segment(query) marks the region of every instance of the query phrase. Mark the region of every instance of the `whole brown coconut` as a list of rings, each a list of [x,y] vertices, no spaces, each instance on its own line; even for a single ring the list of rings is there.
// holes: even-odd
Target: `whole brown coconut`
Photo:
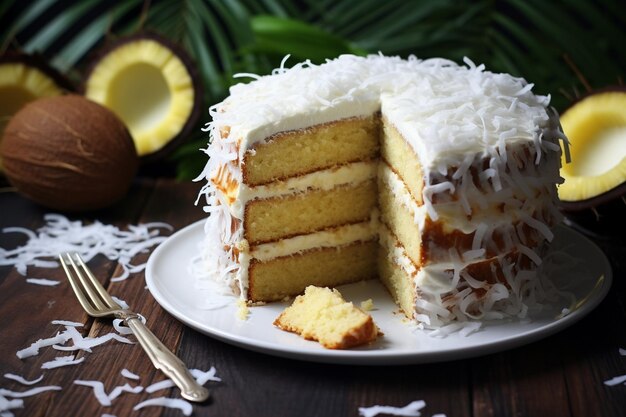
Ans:
[[[49,208],[66,211],[80,211],[102,208],[112,204],[126,194],[138,167],[138,158],[133,141],[126,127],[114,113],[102,106],[76,94],[41,99],[31,102],[14,115],[6,127],[0,147],[0,154],[8,180],[25,196]]]

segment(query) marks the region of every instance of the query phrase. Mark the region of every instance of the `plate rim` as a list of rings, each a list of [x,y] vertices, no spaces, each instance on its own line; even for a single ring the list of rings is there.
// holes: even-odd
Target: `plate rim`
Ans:
[[[606,255],[597,244],[579,232],[564,225],[557,226],[560,232],[571,233],[579,240],[596,251],[603,271],[604,281],[600,287],[591,290],[592,296],[578,309],[560,319],[552,321],[538,328],[530,329],[519,334],[471,346],[452,348],[423,352],[391,352],[383,350],[338,350],[302,351],[298,346],[279,345],[268,341],[243,337],[215,327],[204,325],[186,315],[170,302],[158,287],[155,270],[157,261],[167,249],[183,236],[203,230],[206,219],[201,219],[182,228],[171,235],[154,250],[148,260],[145,272],[145,278],[148,290],[162,308],[185,325],[203,334],[226,343],[245,349],[274,356],[323,363],[354,365],[392,365],[430,363],[471,358],[519,347],[548,337],[575,324],[590,313],[604,300],[610,289],[613,277],[611,265]]]

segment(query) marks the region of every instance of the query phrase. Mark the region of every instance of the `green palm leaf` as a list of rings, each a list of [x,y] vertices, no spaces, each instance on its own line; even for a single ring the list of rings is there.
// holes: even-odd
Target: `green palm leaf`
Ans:
[[[549,2],[542,0],[478,0],[474,1],[432,0],[241,0],[152,0],[144,24],[145,29],[158,32],[185,46],[196,61],[205,86],[206,107],[220,100],[226,95],[236,72],[266,73],[278,66],[286,53],[294,56],[289,62],[308,59],[318,63],[344,53],[381,53],[405,56],[414,54],[421,58],[439,56],[459,61],[466,56],[496,72],[502,71],[525,77],[536,84],[536,91],[553,94],[553,104],[562,110],[569,100],[557,92],[581,89],[581,84],[565,57],[596,87],[613,84],[625,76],[626,18],[620,0]],[[27,51],[39,51],[51,59],[52,64],[63,71],[80,68],[91,51],[104,41],[108,34],[123,35],[138,30],[144,0],[127,0],[123,2],[92,0],[70,3],[62,10],[54,0],[35,0],[28,2],[7,0],[0,5],[0,43],[5,46],[13,39]],[[195,167],[205,158],[195,150],[207,140],[199,131],[178,153],[183,174],[189,177],[189,166]]]

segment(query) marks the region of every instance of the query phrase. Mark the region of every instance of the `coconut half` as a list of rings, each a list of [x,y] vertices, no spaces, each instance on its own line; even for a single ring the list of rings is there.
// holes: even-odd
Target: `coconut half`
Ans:
[[[105,47],[92,62],[85,81],[84,93],[87,98],[103,105],[113,111],[127,126],[133,138],[138,154],[145,163],[159,159],[178,145],[180,141],[186,137],[197,121],[201,106],[202,92],[200,80],[189,56],[180,47],[157,35],[151,34],[143,34],[119,39]]]
[[[38,56],[14,52],[9,52],[0,57],[0,141],[4,130],[11,117],[27,104],[39,98],[57,96],[73,89],[71,83]],[[0,159],[0,171],[2,171],[2,163]]]
[[[133,141],[126,127],[112,111],[79,95],[63,95],[38,99],[26,105],[12,117],[5,130],[4,139],[0,145],[0,155],[5,163],[5,174],[10,183],[24,196],[48,208],[64,211],[82,211],[100,209],[111,205],[127,193],[138,167],[138,160]]]
[[[562,114],[561,119],[563,130],[570,142],[571,164],[562,163],[561,174],[565,180],[558,190],[560,200],[566,210],[582,210],[595,207],[623,195],[626,191],[626,89],[613,89],[592,93],[575,103]]]

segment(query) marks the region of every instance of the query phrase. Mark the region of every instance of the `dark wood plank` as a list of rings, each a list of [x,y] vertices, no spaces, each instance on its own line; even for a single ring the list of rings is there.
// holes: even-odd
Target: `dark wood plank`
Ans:
[[[117,264],[99,256],[90,265],[111,293],[129,302],[132,308],[146,316],[149,326],[166,345],[177,352],[189,367],[205,369],[215,366],[222,383],[208,383],[213,392],[213,401],[194,407],[194,416],[267,416],[335,415],[356,416],[360,406],[385,405],[403,406],[415,400],[425,400],[424,417],[443,412],[449,416],[551,415],[594,416],[626,416],[625,386],[606,387],[603,381],[626,373],[626,357],[619,355],[618,348],[626,348],[626,290],[624,282],[626,246],[620,237],[611,237],[599,242],[614,262],[615,282],[608,299],[595,311],[571,328],[544,340],[509,351],[469,360],[423,365],[377,367],[319,364],[273,357],[232,346],[208,337],[182,325],[159,306],[145,287],[143,273],[119,283],[109,283],[110,277],[119,273]],[[37,338],[53,336],[58,328],[49,323],[53,318],[85,322],[84,334],[96,336],[112,332],[111,320],[91,320],[82,312],[60,270],[36,270],[31,275],[63,280],[57,288],[30,285],[10,267],[0,267],[0,371],[16,373],[32,378],[39,376],[41,363],[63,354],[46,348],[41,355],[21,361],[15,355],[16,351],[27,346]],[[119,373],[124,367],[140,375],[143,387],[165,378],[155,370],[139,346],[110,342],[85,355],[84,364],[46,371],[43,384],[58,384],[63,390],[25,399],[26,409],[16,411],[16,416],[118,415],[181,416],[180,411],[155,408],[136,413],[131,408],[140,401],[155,396],[179,397],[176,389],[171,389],[151,394],[123,394],[109,407],[100,407],[89,388],[72,385],[74,379],[93,379],[103,381],[107,390],[127,382]],[[88,221],[96,219],[122,227],[140,222],[165,221],[179,229],[205,216],[201,208],[193,205],[199,184],[187,183],[179,184],[169,180],[139,180],[126,199],[108,210],[69,216]],[[43,209],[11,193],[0,193],[0,227],[21,226],[33,229],[43,224]],[[0,247],[13,247],[25,239],[19,235],[0,234]],[[0,386],[22,391],[25,387],[4,379]],[[145,262],[149,253],[137,255],[133,263]]]
[[[108,391],[119,385],[129,382],[133,385],[139,384],[145,387],[155,382],[165,379],[165,375],[156,370],[139,345],[130,346],[118,343],[112,343],[105,349],[99,349],[88,356],[91,361],[89,368],[79,367],[69,370],[66,376],[67,380],[80,379],[93,379],[102,381]],[[181,184],[168,180],[161,180],[156,185],[140,215],[134,223],[167,222],[177,230],[204,216],[201,208],[192,205],[199,187],[195,184]],[[172,351],[176,351],[180,343],[183,325],[168,314],[158,305],[145,286],[144,273],[138,273],[121,282],[109,282],[108,291],[129,303],[132,309],[146,317],[148,326],[163,343]],[[65,396],[56,396],[48,408],[47,416],[64,416],[69,410],[75,415],[97,415],[104,412],[120,416],[130,414],[135,405],[146,399],[158,396],[180,397],[177,390],[171,389],[160,391],[153,394],[124,394],[114,401],[111,407],[101,407],[91,393],[91,388],[73,386],[68,389],[68,395],[79,395],[85,399],[68,410]],[[114,331],[110,319],[96,320],[89,333],[90,337],[97,337]],[[119,373],[125,368],[141,376],[141,380],[137,382],[125,380]],[[149,253],[141,253],[132,260],[133,265],[148,261]],[[158,416],[165,412],[164,408],[150,408],[144,415]],[[122,271],[118,267],[113,273],[114,277]]]
[[[626,310],[623,305],[626,295],[624,288],[624,270],[616,270],[617,274],[611,291],[603,303],[592,313],[577,325],[563,333],[568,341],[566,348],[562,351],[565,374],[565,379],[569,393],[573,416],[582,417],[591,415],[598,416],[626,416],[626,386],[622,384],[614,386],[606,386],[603,382],[617,376],[626,375],[626,356],[619,355],[619,348],[626,349]]]
[[[422,416],[444,413],[449,416],[470,416],[470,397],[467,378],[467,365],[463,362],[459,362],[406,366],[358,366],[323,364],[275,357],[253,352],[211,339],[193,330],[185,328],[181,349],[181,355],[204,369],[214,365],[223,381],[213,387],[214,399],[211,404],[195,407],[196,416],[228,415],[233,416],[336,416],[357,416],[359,407],[382,405],[404,406],[415,400],[424,400],[426,404]],[[176,416],[176,412],[165,412],[165,416]]]
[[[568,399],[568,394],[563,375],[560,344],[558,338],[552,337],[545,341],[535,343],[509,351],[474,359],[471,366],[473,393],[473,414],[477,416],[501,416],[505,415],[526,416],[567,416],[571,414]]]
[[[78,303],[61,269],[29,268],[29,276],[60,280],[61,284],[54,287],[44,287],[30,284],[10,266],[0,268],[0,328],[2,332],[2,342],[0,346],[0,371],[19,374],[29,378],[34,378],[44,373],[45,377],[41,384],[62,386],[64,391],[41,394],[36,397],[25,399],[25,408],[16,411],[16,415],[40,416],[50,412],[55,404],[61,404],[61,415],[81,415],[68,413],[74,405],[93,401],[93,395],[85,389],[77,392],[71,382],[78,377],[85,379],[81,372],[90,368],[110,347],[105,345],[87,357],[84,363],[74,366],[41,371],[41,364],[68,353],[46,348],[41,350],[40,355],[21,360],[15,356],[16,351],[25,348],[38,339],[54,336],[63,327],[50,324],[51,320],[59,319],[81,322],[86,325],[79,329],[83,335],[91,334],[93,320],[86,315]],[[109,209],[96,212],[77,214],[66,214],[69,219],[87,222],[97,220],[120,227],[126,226],[133,218],[137,218],[152,191],[153,181],[138,180],[133,185],[127,197]],[[0,228],[19,226],[35,229],[44,224],[43,215],[50,211],[29,201],[14,193],[0,193],[0,205],[2,212],[0,219]],[[90,265],[102,282],[106,281],[114,269],[116,264],[99,255]],[[26,239],[21,235],[0,233],[0,247],[8,249],[24,243]],[[3,379],[2,386],[9,389],[24,390],[25,386]]]

